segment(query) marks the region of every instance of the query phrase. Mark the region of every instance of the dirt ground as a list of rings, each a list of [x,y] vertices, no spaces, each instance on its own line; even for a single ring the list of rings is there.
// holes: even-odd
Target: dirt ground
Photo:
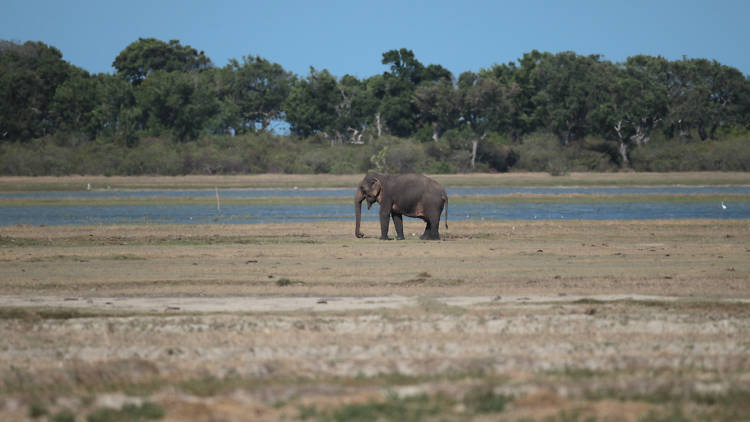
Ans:
[[[443,241],[355,239],[351,222],[257,225],[0,227],[0,420],[166,420],[170,421],[391,420],[561,420],[661,421],[666,420],[747,420],[750,413],[750,220],[669,220],[661,221],[527,221],[451,222]],[[418,220],[404,221],[407,235],[424,230]],[[377,222],[366,222],[362,231],[373,236],[378,232]]]

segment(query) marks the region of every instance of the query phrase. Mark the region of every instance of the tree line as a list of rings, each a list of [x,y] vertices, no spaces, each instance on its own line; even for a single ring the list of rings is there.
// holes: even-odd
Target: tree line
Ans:
[[[595,170],[622,167],[654,169],[655,153],[674,160],[687,151],[707,150],[701,144],[715,145],[738,134],[745,140],[733,142],[732,148],[749,149],[747,133],[750,128],[750,80],[736,69],[707,59],[670,60],[639,54],[616,64],[597,55],[530,51],[514,62],[454,75],[441,65],[421,63],[410,49],[384,51],[381,62],[388,70],[365,79],[349,75],[338,78],[326,70],[310,68],[309,75],[299,76],[262,57],[248,55],[217,68],[206,54],[176,40],[166,41],[142,37],[122,50],[112,63],[115,73],[92,74],[63,60],[61,51],[42,42],[0,41],[0,146],[4,156],[40,139],[53,139],[57,146],[95,144],[127,149],[143,148],[144,140],[158,139],[176,149],[193,142],[209,145],[214,138],[262,139],[279,145],[306,144],[368,148],[365,159],[358,158],[354,171],[370,168],[400,170],[410,163],[388,164],[411,159],[430,162],[425,171],[507,170],[519,165],[528,169],[552,171],[556,160],[592,161],[582,166]],[[289,136],[267,136],[274,121],[288,124]],[[534,169],[536,156],[554,150],[557,157],[546,157]],[[200,171],[186,166],[182,171]]]

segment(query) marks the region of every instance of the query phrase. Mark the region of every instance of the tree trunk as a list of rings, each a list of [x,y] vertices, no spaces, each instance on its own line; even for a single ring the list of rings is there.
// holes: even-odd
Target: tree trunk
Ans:
[[[706,131],[705,125],[703,121],[699,121],[697,125],[698,132],[701,140],[704,141],[708,138],[708,135]]]
[[[618,150],[621,157],[621,168],[628,168],[629,166],[629,162],[627,154],[627,143],[622,140],[620,140],[619,146]]]
[[[349,138],[349,143],[354,144],[363,144],[362,137],[362,132],[354,128],[349,127],[348,132],[350,133]]]
[[[641,125],[637,125],[639,126],[636,126],[636,133],[629,138],[637,145],[640,146],[645,145],[650,139],[646,132]]]
[[[381,137],[382,133],[382,126],[381,115],[378,111],[375,116],[376,121],[377,135],[379,137]]]
[[[472,171],[475,167],[476,156],[479,140],[478,138],[474,138],[472,141],[472,148],[471,165]]]
[[[621,159],[621,168],[627,168],[629,165],[629,161],[627,155],[627,143],[625,138],[622,132],[622,120],[619,120],[614,127],[616,133],[617,133],[619,144],[618,151],[620,155]]]
[[[570,142],[572,132],[575,127],[575,123],[567,119],[566,124],[566,128],[567,126],[566,132],[565,132],[563,141],[565,146],[568,146]]]

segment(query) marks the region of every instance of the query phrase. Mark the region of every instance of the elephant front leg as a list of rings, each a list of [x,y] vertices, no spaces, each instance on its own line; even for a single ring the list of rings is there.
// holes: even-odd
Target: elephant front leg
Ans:
[[[379,217],[380,215],[381,235],[380,240],[390,240],[388,237],[388,233],[390,217],[390,213],[388,209],[385,209],[381,204],[380,212]]]
[[[393,213],[392,216],[395,228],[397,235],[397,240],[403,240],[405,239],[403,231],[403,218],[401,214],[399,214]]]

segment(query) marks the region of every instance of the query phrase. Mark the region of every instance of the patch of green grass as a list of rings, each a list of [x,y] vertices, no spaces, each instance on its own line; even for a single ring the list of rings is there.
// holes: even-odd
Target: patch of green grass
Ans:
[[[191,205],[196,206],[216,206],[216,197],[196,197],[148,196],[150,197],[87,197],[31,198],[6,198],[3,202],[3,206],[15,206],[19,207],[38,206],[52,207],[65,206],[146,206],[150,205],[171,206]],[[286,197],[241,197],[221,198],[220,201],[222,206],[231,205],[247,206],[258,205],[324,205],[347,204],[351,202],[350,197],[320,197],[298,196],[290,196]]]
[[[298,410],[300,419],[328,422],[374,422],[403,421],[442,420],[466,420],[469,415],[499,414],[503,412],[512,399],[507,396],[494,393],[491,386],[484,385],[468,392],[462,402],[457,402],[454,398],[441,394],[422,394],[406,397],[400,397],[395,394],[390,394],[383,400],[373,400],[363,403],[354,403],[327,410],[322,410],[312,406],[300,406]],[[463,409],[455,406],[459,403],[463,404]]]
[[[313,419],[317,419],[320,415],[319,411],[315,405],[301,405],[297,407],[298,413],[298,418],[303,421]]]
[[[583,298],[568,302],[543,302],[549,304],[559,304],[568,303],[574,305],[619,305],[636,306],[684,311],[699,311],[737,314],[750,313],[750,303],[730,300],[710,299],[656,300],[658,299],[650,300],[645,299],[641,300],[629,299],[603,300],[588,298]]]
[[[165,413],[163,408],[156,404],[150,402],[146,402],[140,405],[128,404],[123,405],[121,409],[101,408],[88,415],[87,422],[132,422],[154,420],[163,418]]]
[[[251,387],[254,383],[262,381],[250,378],[243,378],[235,376],[229,376],[224,378],[220,378],[212,376],[207,376],[199,378],[194,378],[177,383],[177,387],[182,391],[189,394],[201,397],[211,397],[225,392],[244,387]]]
[[[0,236],[0,247],[27,247],[46,246],[52,244],[52,241],[48,239],[33,239],[17,238],[6,236]]]
[[[506,407],[513,399],[505,394],[498,394],[494,392],[494,387],[490,384],[475,387],[464,396],[463,402],[467,410],[473,413],[500,413],[504,411]]]
[[[604,301],[599,300],[595,299],[587,298],[581,298],[583,299],[578,299],[572,302],[573,304],[580,305],[601,305],[607,303]]]
[[[46,406],[38,399],[36,398],[32,400],[29,409],[29,417],[34,418],[39,418],[48,414],[48,410]]]
[[[658,412],[653,410],[649,412],[646,416],[640,419],[640,422],[687,422],[693,420],[685,416],[682,409],[678,408],[674,408],[669,412]]]
[[[281,278],[276,281],[276,285],[283,287],[292,285],[293,283],[290,279],[286,278]]]
[[[112,255],[102,256],[101,258],[97,258],[95,259],[108,260],[124,261],[139,260],[146,260],[146,258],[138,256],[125,254],[119,254],[117,255]]]
[[[700,374],[684,375],[679,372],[663,371],[650,371],[641,377],[653,380],[668,377],[670,381],[662,382],[647,392],[639,392],[626,388],[618,387],[614,380],[623,377],[623,373],[616,371],[596,371],[574,369],[556,373],[548,373],[552,378],[546,382],[573,381],[582,384],[592,384],[594,378],[602,383],[594,390],[584,392],[583,398],[588,401],[612,400],[648,403],[657,407],[641,420],[653,422],[672,422],[714,420],[726,421],[745,420],[750,413],[750,390],[744,385],[729,387],[727,391],[714,393],[703,393],[695,391],[691,386],[694,379],[702,378]],[[567,419],[560,417],[553,420],[582,420],[580,419]],[[684,409],[691,409],[689,413],[685,413]]]
[[[48,420],[51,422],[74,422],[76,421],[75,414],[69,410],[62,410],[54,415]]]
[[[319,420],[335,422],[364,422],[387,421],[415,421],[428,420],[444,412],[451,401],[447,399],[441,399],[424,395],[402,398],[395,395],[391,395],[384,401],[372,401],[365,403],[345,405],[335,410]]]
[[[286,235],[222,236],[218,235],[208,236],[174,236],[137,238],[133,237],[109,237],[105,238],[79,237],[71,237],[51,239],[45,238],[17,238],[0,236],[0,247],[13,247],[17,248],[26,247],[59,246],[85,246],[89,247],[98,246],[121,245],[126,244],[131,247],[136,247],[145,245],[152,246],[189,246],[212,245],[255,245],[278,244],[319,244],[324,242],[305,234],[290,234]],[[100,257],[84,257],[68,255],[61,255],[50,257],[26,259],[26,262],[39,262],[63,259],[114,260],[144,260],[149,259],[131,254],[114,254]]]
[[[138,176],[128,177],[78,176],[47,178],[32,178],[0,177],[0,192],[69,191],[84,191],[88,182],[94,190],[143,189],[175,190],[184,189],[202,189],[213,190],[217,185],[220,189],[273,188],[354,188],[361,179],[363,174],[337,175],[284,174],[267,177],[263,175],[237,176],[228,176],[224,175],[175,177],[171,176]],[[489,186],[512,187],[587,186],[660,186],[677,184],[692,186],[734,185],[750,185],[750,175],[746,172],[666,172],[574,173],[553,177],[544,173],[529,172],[497,174],[481,173],[457,174],[443,174],[431,176],[446,187],[480,187]]]
[[[76,309],[66,308],[33,308],[10,307],[6,308],[0,308],[0,319],[15,319],[27,321],[35,321],[47,319],[69,319],[87,317],[94,315],[101,316],[97,313],[93,313]]]
[[[669,301],[647,300],[632,300],[625,302],[630,305],[637,305],[647,307],[654,307],[687,311],[697,311],[714,312],[738,314],[750,312],[750,303],[746,302],[733,301],[729,300],[724,301],[720,300],[689,300]]]
[[[3,307],[0,307],[0,319],[13,319],[27,321],[37,321],[51,319],[58,319],[65,320],[70,319],[100,317],[102,318],[113,317],[124,317],[138,315],[138,316],[161,315],[160,313],[152,312],[147,312],[143,313],[124,311],[115,311],[100,309],[81,309],[60,307],[56,308]]]

